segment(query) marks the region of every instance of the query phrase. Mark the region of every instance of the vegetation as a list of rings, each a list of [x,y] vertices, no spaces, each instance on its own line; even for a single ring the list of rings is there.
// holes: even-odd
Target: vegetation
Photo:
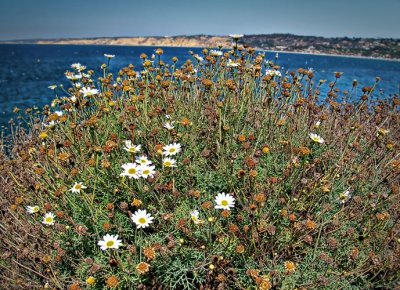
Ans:
[[[29,125],[29,131],[15,128],[11,148],[4,143],[1,161],[1,289],[47,288],[90,289],[296,289],[343,289],[394,288],[399,280],[400,239],[399,234],[399,183],[400,163],[398,142],[400,135],[398,95],[372,102],[374,86],[363,88],[363,96],[356,95],[357,82],[353,83],[353,91],[341,91],[335,86],[342,74],[336,73],[332,82],[315,80],[312,70],[283,72],[262,54],[249,47],[245,49],[236,45],[231,51],[203,50],[203,55],[193,55],[181,68],[175,67],[176,57],[167,65],[162,49],[156,49],[154,58],[142,54],[143,70],[137,73],[132,65],[122,68],[116,76],[107,71],[113,55],[106,55],[108,63],[102,65],[101,77],[79,64],[72,64],[72,72],[65,73],[71,82],[70,88],[54,87],[56,99],[41,111],[29,110],[20,115]],[[321,96],[320,89],[328,85],[328,95]]]

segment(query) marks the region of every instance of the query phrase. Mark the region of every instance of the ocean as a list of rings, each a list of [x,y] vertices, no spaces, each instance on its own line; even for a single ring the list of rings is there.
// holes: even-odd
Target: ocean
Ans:
[[[18,107],[22,110],[34,106],[42,107],[50,103],[54,96],[54,92],[47,87],[54,84],[69,84],[63,73],[69,69],[72,63],[80,63],[89,69],[93,69],[100,75],[101,71],[100,66],[108,61],[103,54],[116,54],[115,58],[111,60],[110,70],[116,73],[121,68],[131,63],[135,65],[136,70],[140,70],[141,66],[140,54],[144,52],[150,57],[157,47],[135,46],[70,45],[42,45],[20,44],[0,44],[0,131],[5,130],[7,133],[9,119],[17,116],[12,112],[14,107]],[[315,75],[315,80],[326,79],[325,87],[327,91],[329,81],[334,81],[334,72],[343,72],[343,76],[338,81],[337,86],[343,90],[352,88],[353,79],[358,79],[358,96],[361,95],[362,86],[372,86],[378,75],[381,79],[374,94],[374,98],[385,98],[393,94],[398,94],[400,89],[400,61],[395,61],[348,57],[290,53],[279,53],[277,63],[281,68],[282,72],[304,68],[312,68]],[[189,49],[200,54],[202,48],[164,47],[164,54],[161,59],[170,64],[173,55],[179,58],[178,65],[182,64],[186,59],[190,58]],[[275,60],[276,52],[267,52],[266,59]]]

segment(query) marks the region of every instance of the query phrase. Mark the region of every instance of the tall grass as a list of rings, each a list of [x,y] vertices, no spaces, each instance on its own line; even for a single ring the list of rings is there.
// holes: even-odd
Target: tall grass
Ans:
[[[136,72],[133,64],[122,68],[116,76],[107,71],[113,56],[107,55],[108,63],[103,65],[101,77],[95,79],[95,72],[76,64],[67,76],[72,80],[70,88],[55,88],[57,98],[40,113],[30,110],[21,115],[29,123],[29,134],[15,135],[11,157],[3,154],[0,165],[2,183],[2,286],[11,289],[31,287],[67,288],[172,289],[341,289],[394,288],[399,278],[399,178],[400,168],[399,145],[399,98],[395,96],[377,101],[371,101],[375,86],[364,87],[362,96],[357,95],[358,83],[354,82],[352,91],[340,91],[335,85],[341,74],[337,73],[330,82],[315,80],[312,70],[284,71],[252,48],[235,46],[230,52],[202,50],[203,55],[194,55],[181,67],[176,66],[176,58],[166,65],[162,49],[156,49],[154,58],[141,54],[144,70]],[[147,176],[143,166],[126,165],[145,155],[154,167]],[[107,234],[118,237],[122,245],[115,240],[103,251],[99,244]],[[149,215],[139,229],[138,210],[145,210]],[[168,144],[182,147],[170,155]],[[176,161],[176,167],[168,167],[167,156]],[[128,152],[135,145],[141,145],[140,152]],[[27,213],[27,206],[40,208],[34,213]],[[139,170],[127,172],[121,165]],[[44,220],[49,213],[54,214],[54,219]],[[320,94],[324,86],[328,88],[328,94]]]

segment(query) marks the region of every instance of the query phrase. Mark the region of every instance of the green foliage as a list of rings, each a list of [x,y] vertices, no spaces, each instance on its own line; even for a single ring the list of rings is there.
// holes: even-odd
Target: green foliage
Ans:
[[[296,72],[283,72],[263,55],[248,47],[247,51],[235,49],[218,56],[204,50],[203,62],[196,56],[180,68],[164,64],[160,49],[154,62],[143,55],[143,70],[138,78],[132,65],[122,68],[116,77],[103,65],[103,76],[96,79],[93,72],[76,68],[74,74],[84,73],[79,85],[73,80],[69,88],[56,89],[57,98],[42,111],[43,124],[29,111],[31,135],[16,141],[12,159],[2,158],[1,171],[7,176],[4,223],[8,238],[3,247],[13,247],[18,252],[35,226],[38,236],[29,239],[35,254],[22,259],[37,273],[39,283],[64,288],[80,287],[134,289],[157,287],[170,289],[253,289],[331,289],[335,287],[353,289],[394,284],[398,277],[399,161],[399,101],[397,97],[377,102],[368,101],[375,87],[366,87],[360,101],[340,104],[338,97],[358,99],[354,85],[352,92],[340,92],[332,82],[325,97],[320,97],[325,81],[315,82],[311,70],[300,69]],[[148,178],[121,176],[124,164],[134,163],[143,154],[156,166]],[[180,144],[183,150],[169,157],[176,159],[176,167],[167,167],[164,163],[168,144]],[[216,197],[222,191],[235,198],[234,205],[224,210],[218,209]],[[117,235],[123,245],[102,250],[98,244],[106,235]],[[155,219],[140,229],[132,218],[144,209]],[[55,214],[54,225],[43,224],[43,216],[50,211]],[[139,153],[127,152],[127,140],[142,147]],[[39,205],[40,211],[29,215],[24,207]],[[84,187],[73,190],[80,181]],[[7,262],[15,258],[10,252]],[[311,139],[310,132],[320,135]],[[15,220],[21,226],[13,228]]]

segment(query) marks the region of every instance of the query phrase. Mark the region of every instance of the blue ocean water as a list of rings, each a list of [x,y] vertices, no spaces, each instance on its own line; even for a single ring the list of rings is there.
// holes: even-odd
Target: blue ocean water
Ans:
[[[7,128],[7,121],[16,115],[11,112],[15,106],[23,109],[34,106],[40,107],[50,103],[54,96],[54,92],[47,87],[54,84],[68,83],[64,75],[65,70],[70,69],[71,64],[78,62],[100,73],[101,64],[107,62],[104,53],[117,55],[111,62],[110,70],[115,73],[122,67],[132,63],[138,71],[141,67],[141,60],[139,56],[143,52],[150,56],[154,53],[155,47],[135,46],[109,46],[87,45],[54,45],[0,44],[0,127]],[[283,72],[287,70],[296,70],[300,68],[313,68],[316,80],[325,79],[327,88],[329,81],[334,81],[334,72],[343,72],[343,76],[339,79],[338,88],[351,90],[353,79],[357,79],[359,84],[359,90],[364,86],[373,85],[376,76],[382,77],[374,96],[383,98],[393,94],[398,94],[400,87],[400,62],[394,61],[331,56],[289,53],[280,53],[276,63],[281,66]],[[190,58],[189,49],[200,54],[201,48],[187,48],[165,47],[162,59],[168,63],[174,55],[179,59],[178,65],[182,64],[186,59]],[[275,60],[275,52],[267,52],[267,59]],[[358,95],[362,95],[360,90]]]

